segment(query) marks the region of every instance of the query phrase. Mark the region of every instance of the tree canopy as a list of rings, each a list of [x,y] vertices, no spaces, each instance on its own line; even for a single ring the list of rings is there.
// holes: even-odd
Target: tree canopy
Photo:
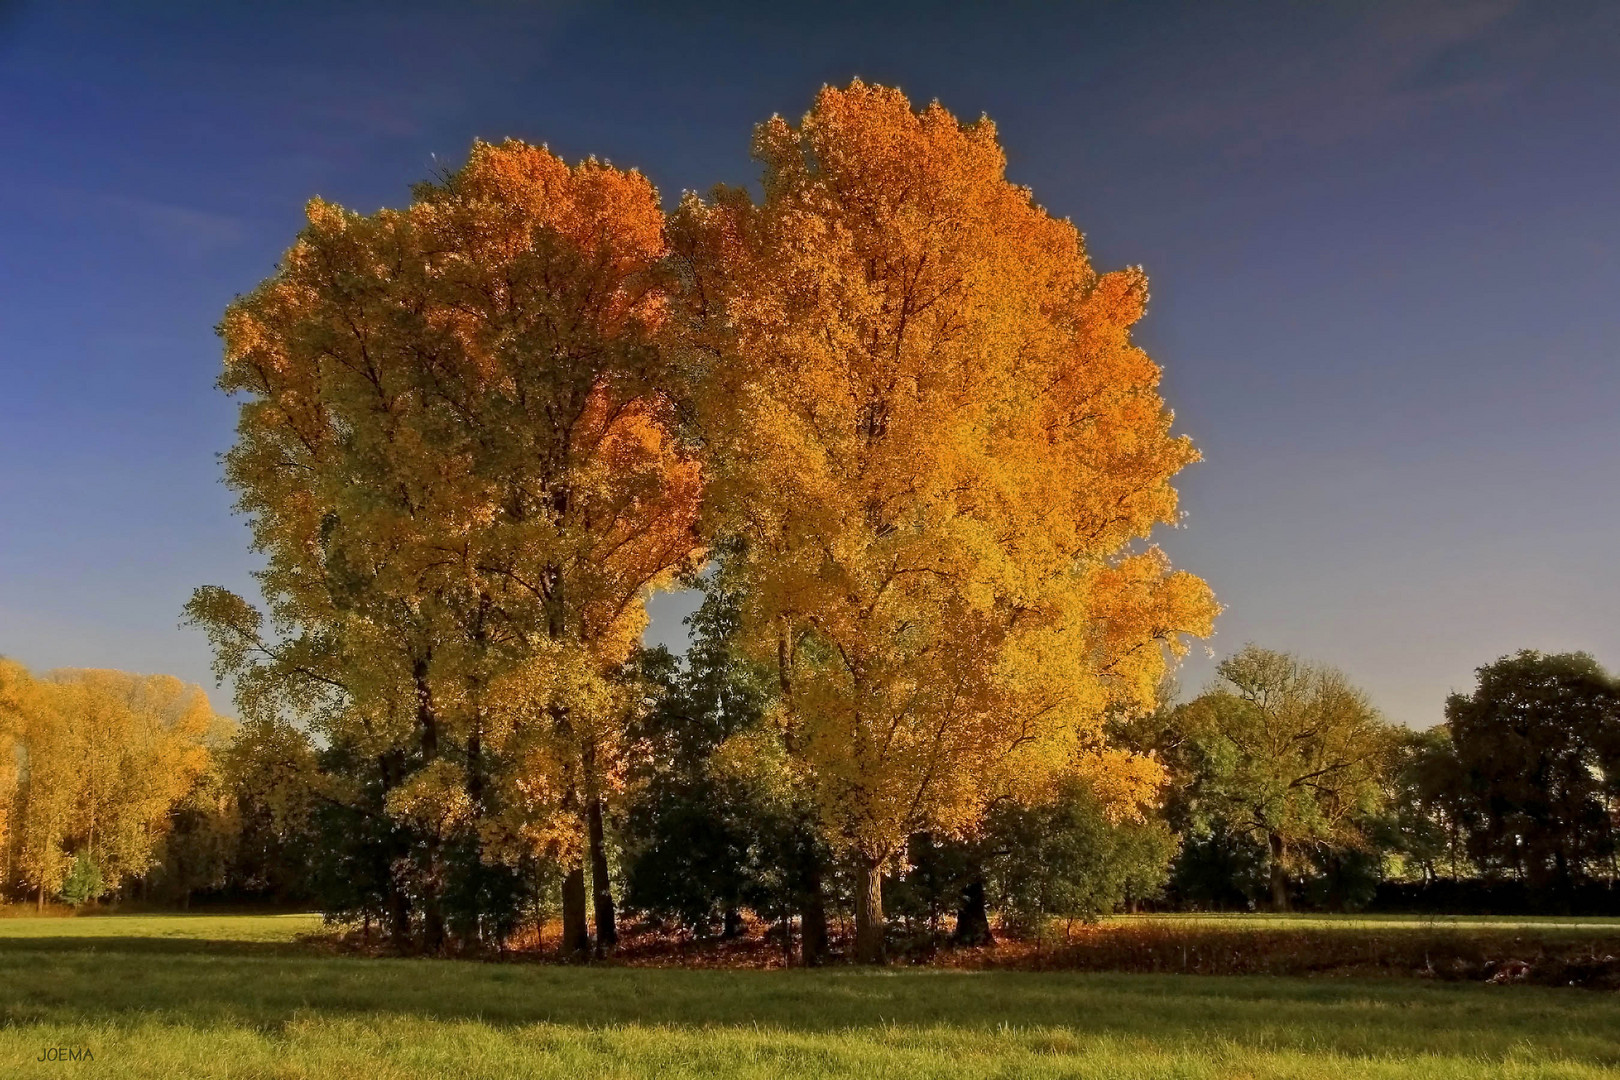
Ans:
[[[1365,847],[1364,823],[1382,804],[1395,745],[1393,730],[1342,673],[1286,654],[1249,645],[1220,663],[1217,684],[1178,710],[1176,722],[1185,738],[1178,751],[1195,786],[1185,795],[1215,824],[1263,842],[1268,853],[1271,902],[1279,911],[1289,908],[1289,876],[1299,859],[1313,851]]]
[[[1005,177],[1005,158],[988,119],[965,125],[937,104],[916,113],[899,91],[859,83],[822,92],[799,126],[777,118],[757,128],[753,151],[765,167],[761,204],[735,188],[684,201],[673,228],[690,273],[698,423],[712,456],[711,527],[741,539],[732,564],[755,652],[778,660],[789,749],[808,772],[832,840],[859,860],[866,883],[857,912],[864,957],[880,952],[879,869],[915,830],[969,831],[995,797],[1031,795],[1103,750],[1102,723],[1111,707],[1150,708],[1167,656],[1209,629],[1217,607],[1205,583],[1132,544],[1178,516],[1171,477],[1198,457],[1157,394],[1159,370],[1128,336],[1148,300],[1141,271],[1095,272],[1073,225],[1050,216]],[[1098,772],[1125,788],[1152,786],[1158,770],[1117,760]]]
[[[539,860],[561,866],[565,947],[585,946],[585,864],[590,866],[599,946],[614,938],[606,830],[654,731],[633,659],[649,593],[696,571],[710,549],[723,550],[715,586],[736,601],[735,649],[774,674],[754,744],[703,750],[779,771],[827,845],[858,868],[861,955],[882,955],[882,870],[918,830],[966,836],[999,800],[1040,800],[1077,774],[1110,806],[1150,804],[1164,774],[1153,760],[1109,746],[1107,716],[1153,707],[1161,675],[1218,611],[1208,587],[1147,543],[1154,526],[1178,522],[1173,477],[1198,456],[1158,394],[1159,369],[1130,339],[1149,297],[1141,270],[1095,271],[1077,231],[1009,182],[994,128],[859,82],[823,92],[798,126],[776,118],[755,130],[764,198],[725,187],[666,216],[646,178],[591,159],[571,167],[540,146],[476,143],[465,167],[416,188],[410,206],[363,216],[318,199],[277,273],[225,312],[223,389],[242,400],[226,474],[263,556],[264,611],[222,589],[199,589],[188,612],[209,634],[252,731],[296,721],[317,737],[318,817],[336,815],[357,904],[380,904],[393,934],[439,948],[486,925],[477,896],[530,888]],[[698,671],[660,685],[710,712]]]
[[[209,768],[212,749],[229,737],[230,723],[215,715],[201,689],[169,676],[140,676],[117,671],[62,669],[36,677],[16,663],[0,658],[0,887],[14,879],[34,893],[40,906],[59,892],[76,867],[80,877],[72,894],[78,903],[146,874],[159,862],[173,809],[188,796]]]
[[[217,589],[199,590],[189,612],[214,638],[221,673],[235,675],[245,714],[297,714],[380,776],[381,812],[415,830],[421,851],[415,898],[432,941],[443,936],[438,888],[446,846],[468,843],[498,859],[544,852],[580,867],[588,817],[610,785],[622,700],[610,675],[638,643],[647,594],[687,568],[696,554],[701,468],[672,436],[659,337],[666,317],[663,215],[647,179],[592,160],[571,168],[539,146],[476,144],[467,165],[439,183],[419,185],[411,207],[363,216],[315,199],[307,226],[274,277],[231,306],[221,327],[227,356],[221,388],[244,399],[226,474],[268,563],[260,575],[273,635],[248,603]],[[402,885],[391,900],[401,928],[409,917]]]
[[[1563,889],[1586,877],[1616,854],[1616,807],[1620,805],[1620,682],[1585,653],[1547,654],[1526,650],[1477,668],[1478,683],[1472,695],[1453,694],[1445,704],[1453,767],[1433,776],[1431,791],[1468,822],[1473,856],[1490,872],[1525,878],[1540,886]]]

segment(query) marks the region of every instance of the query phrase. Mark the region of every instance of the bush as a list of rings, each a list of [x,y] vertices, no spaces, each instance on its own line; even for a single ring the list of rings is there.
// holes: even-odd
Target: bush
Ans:
[[[1053,918],[1091,921],[1128,903],[1151,899],[1163,889],[1176,848],[1176,839],[1162,820],[1111,822],[1102,802],[1083,781],[1068,784],[1052,802],[1034,807],[1004,807],[991,815],[987,828],[996,852],[985,867],[993,901],[1012,925],[1037,931]]]
[[[81,854],[76,857],[71,871],[61,886],[60,895],[65,902],[77,907],[82,906],[100,897],[105,891],[102,873],[96,862],[86,855]]]

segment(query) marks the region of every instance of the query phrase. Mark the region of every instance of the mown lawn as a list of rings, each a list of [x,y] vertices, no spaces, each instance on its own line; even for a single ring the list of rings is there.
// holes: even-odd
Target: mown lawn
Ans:
[[[353,958],[327,955],[292,940],[318,923],[303,916],[134,916],[0,921],[0,1077],[399,1077],[865,1076],[878,1077],[1587,1077],[1620,1075],[1620,994],[1435,982],[921,970],[713,971]],[[94,1061],[38,1061],[48,1047],[89,1049]]]

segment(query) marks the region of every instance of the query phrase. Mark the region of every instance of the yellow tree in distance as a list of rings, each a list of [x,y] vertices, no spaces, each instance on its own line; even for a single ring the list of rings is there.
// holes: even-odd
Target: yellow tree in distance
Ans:
[[[9,875],[13,861],[13,844],[15,837],[15,818],[19,793],[21,737],[33,697],[33,680],[23,665],[0,656],[0,875]]]
[[[1172,436],[1155,364],[1129,339],[1148,299],[1142,271],[1094,272],[1074,226],[1051,217],[1005,177],[1005,159],[989,120],[964,125],[936,103],[917,113],[899,91],[860,83],[824,89],[798,127],[777,118],[757,128],[753,152],[765,165],[762,203],[737,188],[683,201],[672,230],[687,271],[687,357],[698,424],[711,454],[710,527],[737,539],[725,569],[743,595],[752,648],[779,665],[785,742],[819,803],[830,837],[858,866],[856,955],[867,962],[882,958],[881,869],[914,831],[970,832],[993,799],[1032,797],[1062,773],[1083,769],[1122,805],[1151,796],[1161,774],[1155,763],[1108,750],[1102,728],[1112,709],[1149,709],[1170,658],[1209,630],[1218,605],[1201,579],[1172,569],[1159,549],[1138,546],[1155,525],[1178,520],[1172,476],[1199,457],[1187,438]]]
[[[19,664],[0,658],[0,880],[16,878],[36,892],[39,907],[61,888],[76,858],[94,866],[103,891],[114,891],[131,879],[143,877],[156,865],[174,810],[209,769],[212,747],[227,735],[231,724],[214,713],[201,689],[170,676],[144,676],[115,671],[62,669],[36,679]]]
[[[540,146],[476,144],[462,170],[418,189],[410,207],[363,216],[319,200],[277,274],[230,307],[222,324],[226,361],[220,387],[244,398],[226,473],[268,564],[260,573],[272,634],[248,603],[218,589],[199,590],[189,611],[213,636],[220,673],[236,675],[244,715],[296,714],[375,765],[391,815],[425,838],[415,866],[391,886],[392,932],[404,939],[418,921],[430,949],[444,944],[440,904],[447,846],[472,840],[489,859],[527,850],[563,861],[565,938],[576,952],[585,942],[583,863],[588,842],[596,876],[598,937],[614,933],[601,836],[601,799],[611,783],[623,693],[608,676],[640,641],[646,595],[688,567],[697,554],[702,469],[673,437],[661,339],[667,319],[664,214],[647,179],[593,160],[571,167]]]

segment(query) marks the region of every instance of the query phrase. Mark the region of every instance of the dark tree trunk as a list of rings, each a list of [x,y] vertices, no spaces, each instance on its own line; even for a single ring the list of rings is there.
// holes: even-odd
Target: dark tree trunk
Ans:
[[[445,927],[440,898],[443,886],[443,871],[439,842],[430,838],[427,844],[427,869],[423,884],[424,945],[427,951],[434,954],[441,953],[445,946]],[[428,676],[431,654],[417,658],[413,666],[413,673],[416,689],[420,749],[425,760],[430,763],[438,758],[440,749],[436,706]]]
[[[566,959],[580,959],[588,957],[590,946],[590,938],[587,923],[587,910],[584,865],[577,863],[570,867],[562,882],[562,931],[561,954]]]
[[[1280,835],[1273,833],[1268,836],[1270,852],[1270,889],[1272,911],[1283,913],[1290,911],[1289,884],[1284,863],[1286,853],[1285,842]]]
[[[444,883],[444,861],[440,841],[430,837],[426,842],[426,872],[420,882],[422,889],[421,906],[423,918],[423,946],[429,954],[438,955],[444,953],[446,946],[446,930],[442,902]]]
[[[989,922],[985,888],[982,876],[976,874],[964,888],[958,909],[952,943],[961,946],[979,946],[996,944]]]
[[[819,863],[815,863],[809,871],[801,923],[801,962],[807,967],[821,966],[828,954],[828,924]]]
[[[444,952],[446,944],[444,917],[436,901],[430,901],[424,911],[424,946],[429,953],[437,955]]]
[[[586,808],[589,839],[593,912],[598,956],[618,943],[614,902],[611,890],[605,846],[602,804],[599,795],[593,794],[587,800]]]
[[[391,938],[396,948],[403,949],[408,945],[411,934],[411,923],[409,905],[406,897],[390,874],[387,899]]]
[[[882,964],[885,960],[885,926],[882,899],[881,861],[862,856],[858,858],[857,868],[858,872],[855,911],[855,957],[858,962],[868,964]]]
[[[742,931],[742,918],[740,912],[735,907],[729,907],[724,911],[722,926],[722,940],[732,940],[740,936]]]

